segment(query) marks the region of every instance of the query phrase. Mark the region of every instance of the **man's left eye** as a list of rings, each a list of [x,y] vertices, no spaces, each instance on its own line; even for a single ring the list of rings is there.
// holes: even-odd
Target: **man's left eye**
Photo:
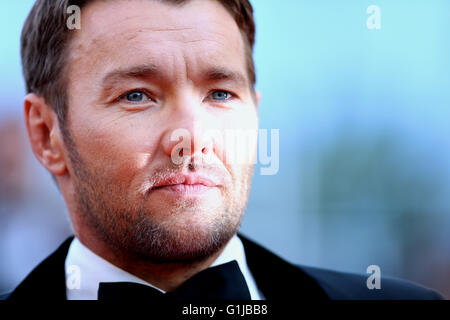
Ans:
[[[225,101],[226,100],[230,99],[232,96],[233,95],[229,92],[222,90],[217,90],[213,92],[212,92],[210,96],[213,100]]]
[[[150,99],[147,94],[146,95],[143,91],[137,90],[132,91],[128,92],[122,96],[122,99],[124,99],[128,102],[137,103],[146,101]]]

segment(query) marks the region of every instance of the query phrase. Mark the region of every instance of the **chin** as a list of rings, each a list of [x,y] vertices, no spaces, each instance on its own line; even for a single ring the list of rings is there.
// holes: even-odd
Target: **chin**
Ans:
[[[202,261],[216,253],[223,248],[235,233],[235,231],[228,230],[224,232],[207,232],[199,230],[195,228],[186,228],[182,230],[174,230],[168,231],[164,236],[159,238],[158,241],[151,241],[153,246],[144,252],[141,252],[147,260],[157,264],[181,263],[186,264]]]
[[[195,212],[193,210],[171,213],[169,218],[165,217],[162,221],[149,220],[145,219],[130,233],[126,240],[125,250],[129,252],[135,252],[137,258],[158,264],[175,263],[191,263],[203,260],[214,254],[222,248],[237,232],[240,222],[240,217],[235,217],[229,212],[225,212],[215,209],[215,211],[202,209]]]

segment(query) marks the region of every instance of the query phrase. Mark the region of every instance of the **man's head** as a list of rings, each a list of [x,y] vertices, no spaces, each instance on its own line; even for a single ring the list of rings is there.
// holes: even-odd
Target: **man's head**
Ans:
[[[28,94],[25,100],[25,118],[33,151],[41,162],[56,178],[67,204],[76,235],[82,239],[97,238],[119,255],[161,263],[201,260],[215,252],[226,243],[237,230],[248,198],[253,162],[237,163],[226,159],[235,146],[226,142],[225,134],[233,130],[257,130],[257,118],[252,51],[254,40],[254,26],[251,7],[247,0],[95,0],[73,2],[81,7],[81,30],[68,30],[66,26],[68,0],[44,0],[37,2],[25,24],[22,36],[22,57]],[[254,159],[257,137],[249,141],[247,159]],[[176,134],[180,130],[190,136],[189,140]],[[180,142],[190,141],[187,148],[180,148]],[[181,156],[182,162],[174,162],[174,156]]]

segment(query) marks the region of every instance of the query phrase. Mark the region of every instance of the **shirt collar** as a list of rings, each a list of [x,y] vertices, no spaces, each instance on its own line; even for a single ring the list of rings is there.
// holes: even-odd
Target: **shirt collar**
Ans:
[[[164,293],[164,291],[137,277],[119,268],[97,255],[84,245],[75,237],[71,244],[65,261],[66,277],[66,291],[68,300],[97,300],[97,293],[100,282],[134,282],[150,286]],[[252,300],[261,300],[263,297],[257,288],[256,283],[247,265],[244,248],[242,243],[238,236],[234,235],[217,259],[212,263],[211,267],[226,263],[231,261],[236,260],[249,288],[250,294]]]

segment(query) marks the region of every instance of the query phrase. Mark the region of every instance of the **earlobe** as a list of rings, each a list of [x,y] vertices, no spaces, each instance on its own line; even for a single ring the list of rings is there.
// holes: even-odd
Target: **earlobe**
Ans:
[[[25,98],[24,103],[24,117],[30,143],[34,154],[41,164],[52,174],[58,176],[64,175],[67,169],[64,154],[63,142],[56,115],[52,108],[47,104],[43,98],[33,93],[29,93]]]
[[[258,91],[255,92],[256,96],[256,105],[258,109],[259,107],[259,106],[261,98],[261,93]]]

